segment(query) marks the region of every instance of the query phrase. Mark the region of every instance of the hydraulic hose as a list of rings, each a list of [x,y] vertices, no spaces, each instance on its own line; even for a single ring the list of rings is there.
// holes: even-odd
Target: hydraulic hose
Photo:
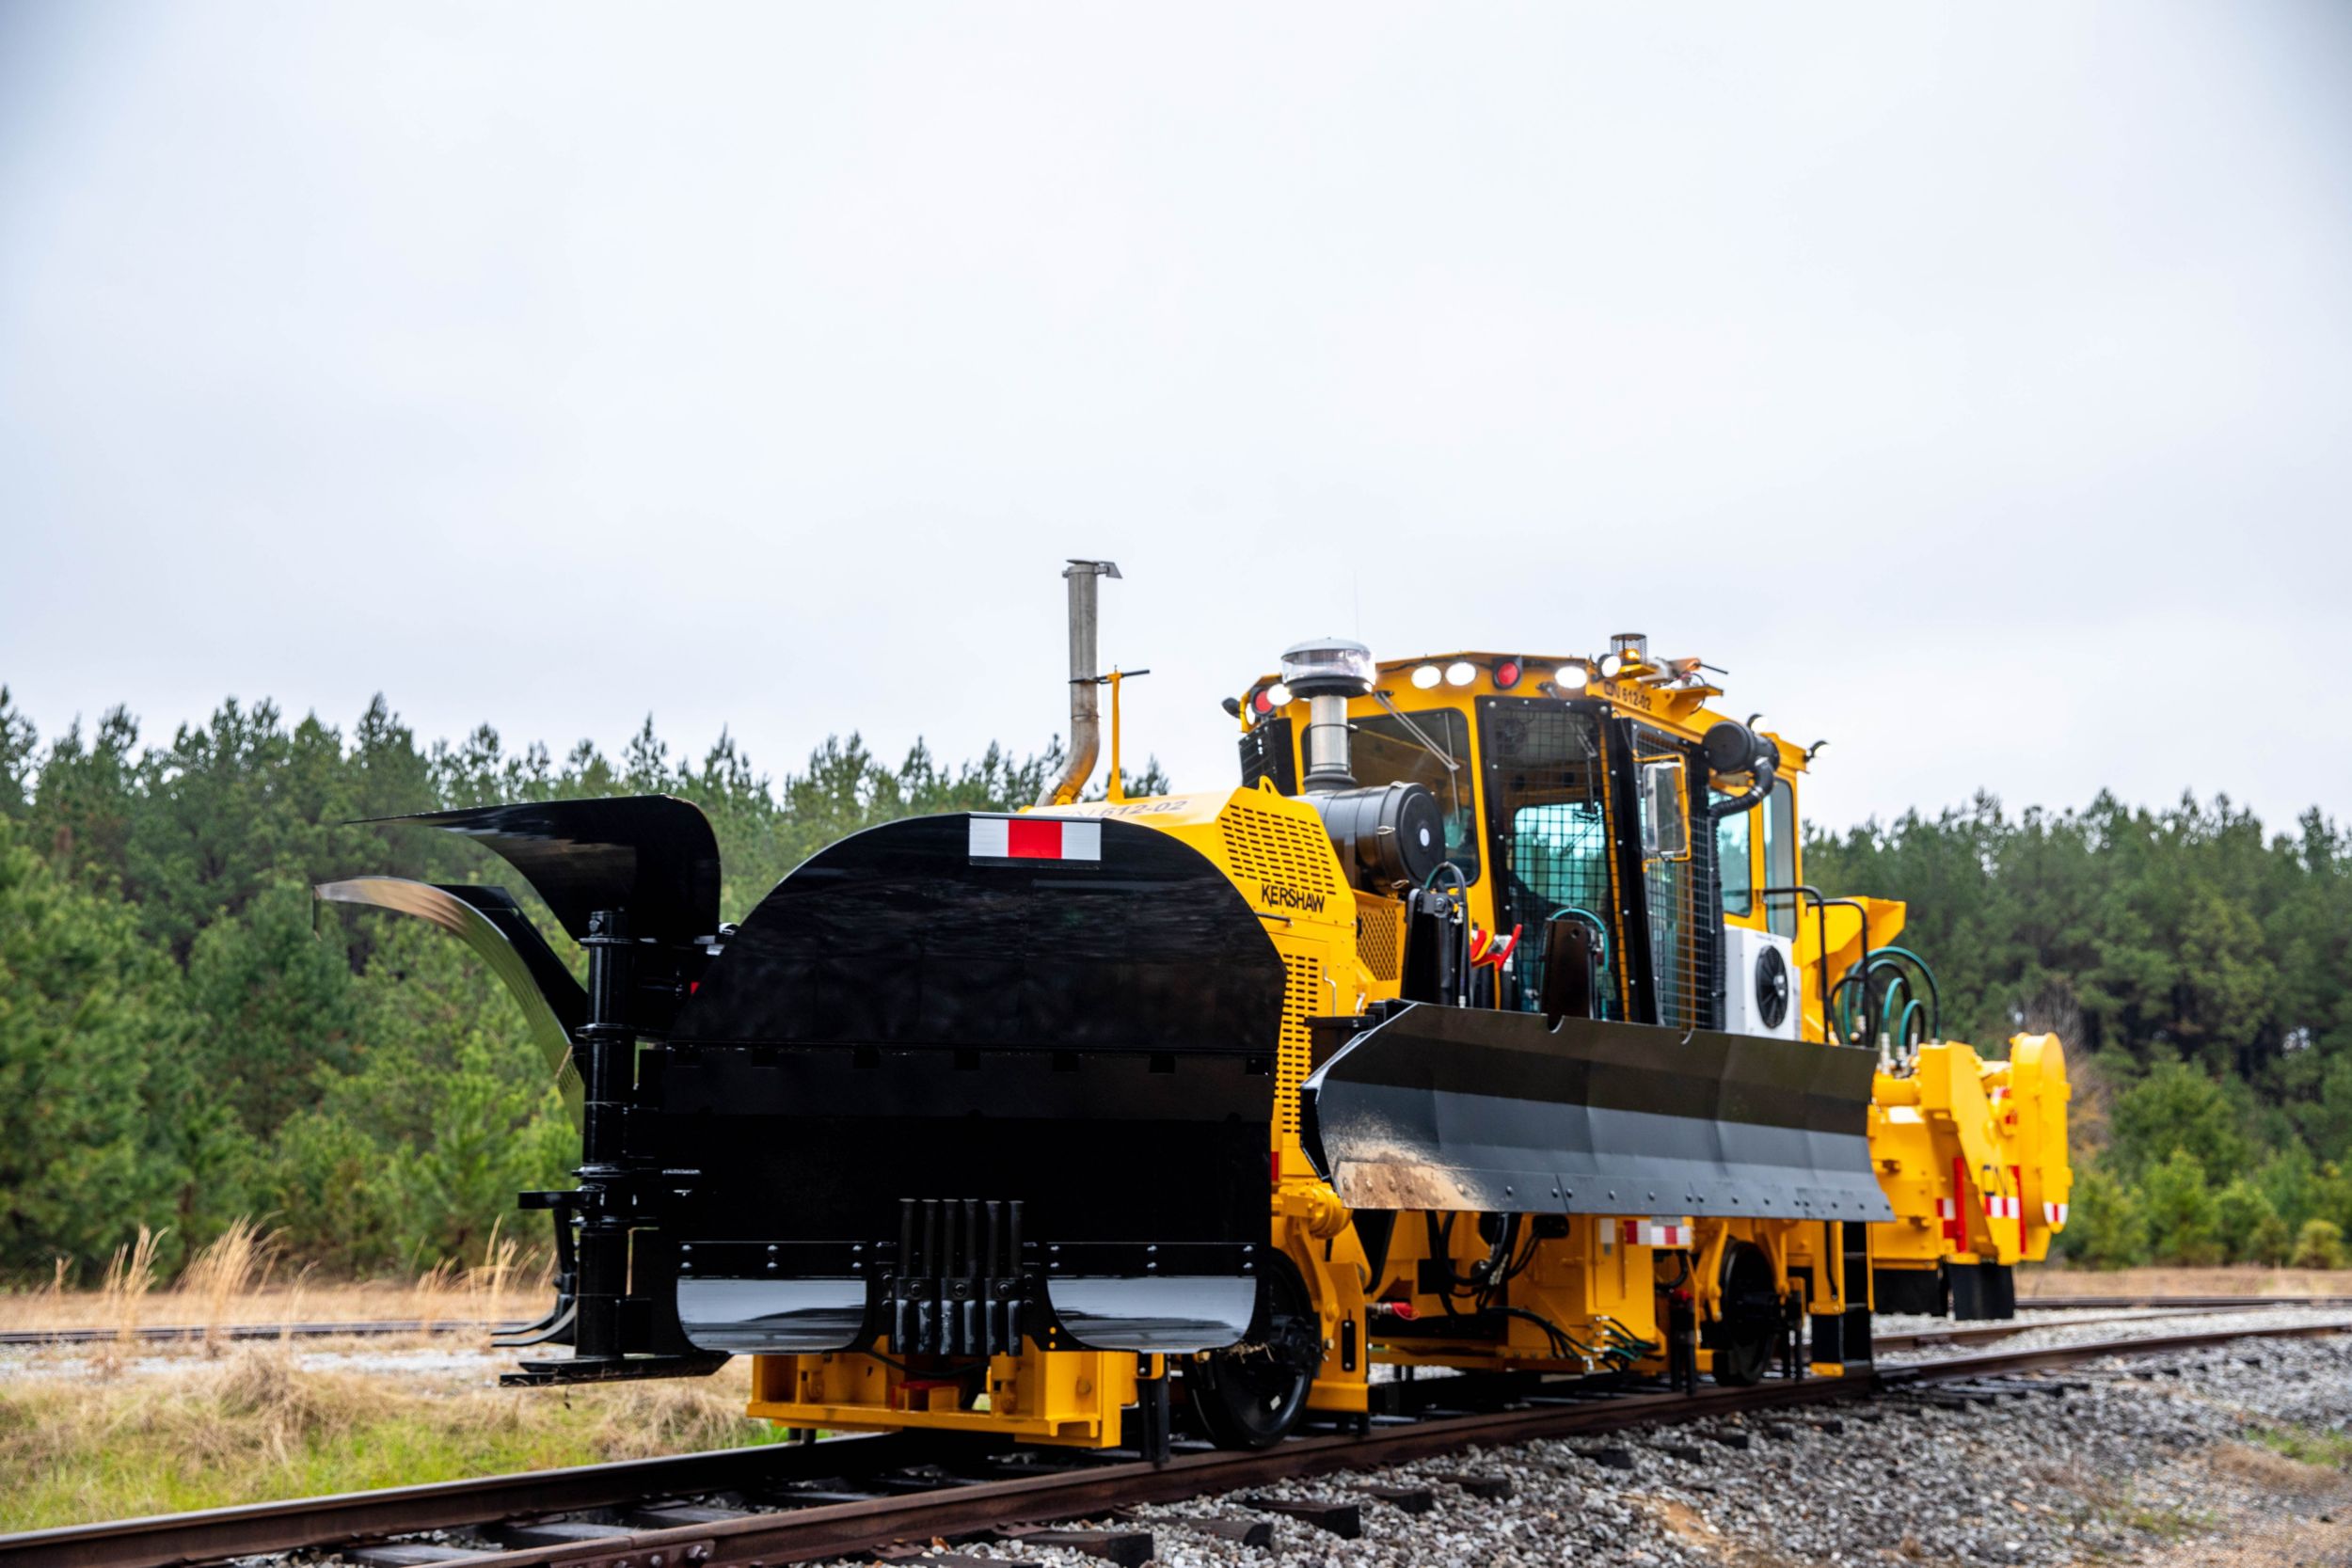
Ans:
[[[1924,1029],[1917,1040],[1941,1038],[1940,987],[1931,966],[1914,950],[1890,945],[1867,950],[1863,958],[1851,967],[1832,991],[1830,1001],[1845,1038],[1854,1039],[1857,1022],[1872,1024],[1871,1037],[1884,1035],[1896,1051],[1907,1053],[1915,1043],[1911,1030],[1915,1016]],[[1890,977],[1874,1009],[1871,1005],[1872,985],[1882,974]],[[1926,999],[1918,999],[1915,976],[1925,984]]]

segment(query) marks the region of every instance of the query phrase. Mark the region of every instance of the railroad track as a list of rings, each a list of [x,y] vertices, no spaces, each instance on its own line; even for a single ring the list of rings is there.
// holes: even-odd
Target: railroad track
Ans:
[[[198,1342],[213,1337],[237,1341],[347,1337],[368,1338],[427,1334],[502,1332],[514,1325],[481,1321],[408,1320],[202,1325],[143,1325],[131,1328],[63,1328],[0,1331],[0,1346],[105,1343],[127,1338],[141,1343]]]
[[[2060,1295],[2019,1298],[2016,1305],[2019,1309],[2115,1309],[2143,1307],[2210,1310],[2252,1309],[2296,1307],[2337,1309],[2352,1307],[2352,1295],[2197,1295],[2127,1294],[2105,1295]]]
[[[1953,1401],[2065,1388],[2031,1375],[2109,1356],[2142,1358],[2258,1338],[2311,1338],[2352,1332],[2350,1318],[1965,1354],[1844,1379],[1772,1380],[1749,1388],[1707,1387],[1697,1394],[1525,1392],[1508,1408],[1378,1421],[1365,1433],[1328,1432],[1295,1437],[1262,1453],[1186,1447],[1156,1467],[1125,1453],[1039,1453],[910,1432],[497,1477],[0,1536],[0,1568],[166,1568],[328,1550],[364,1568],[750,1568],[863,1553],[889,1555],[902,1542],[986,1539],[1073,1547],[1116,1562],[1140,1563],[1154,1551],[1148,1527],[1069,1529],[1051,1522],[1119,1516],[1120,1511],[1343,1471],[1367,1470],[1486,1447],[1844,1403],[1902,1389]],[[1358,1528],[1359,1503],[1286,1504],[1283,1510],[1344,1534]],[[1425,1511],[1428,1494],[1359,1487],[1365,1496]],[[1464,1489],[1494,1495],[1502,1478],[1455,1476]],[[1229,1519],[1234,1534],[1264,1527]]]
[[[88,1327],[0,1331],[0,1347],[102,1343],[124,1338],[151,1343],[196,1342],[213,1336],[239,1342],[290,1338],[393,1337],[422,1334],[501,1332],[513,1325],[485,1322],[408,1319],[218,1325],[143,1325],[131,1329]],[[2147,1295],[2055,1296],[2021,1299],[2017,1306],[2024,1310],[2172,1309],[2181,1311],[2253,1310],[2285,1307],[2352,1308],[2352,1296],[2169,1296]],[[1907,1349],[1912,1338],[1922,1344],[1959,1343],[2025,1332],[2035,1324],[1971,1325],[1917,1336],[1882,1336],[1881,1344]]]
[[[2303,1301],[2235,1298],[2226,1307],[2185,1306],[2170,1302],[2159,1307],[2116,1311],[2115,1315],[2023,1321],[1970,1322],[1921,1330],[1873,1333],[1873,1346],[1880,1351],[1913,1351],[1989,1342],[2043,1330],[2082,1328],[2117,1323],[2146,1323],[2182,1317],[2213,1317],[2232,1311],[2269,1310],[2304,1306]]]

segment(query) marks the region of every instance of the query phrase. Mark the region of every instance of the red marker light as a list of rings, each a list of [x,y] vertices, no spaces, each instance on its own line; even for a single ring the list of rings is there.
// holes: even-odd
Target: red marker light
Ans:
[[[1493,671],[1493,683],[1498,689],[1509,690],[1518,684],[1523,674],[1523,666],[1519,660],[1507,658],[1498,662]]]
[[[1272,711],[1273,705],[1266,689],[1260,689],[1252,694],[1250,705],[1254,712],[1260,715],[1265,715]]]

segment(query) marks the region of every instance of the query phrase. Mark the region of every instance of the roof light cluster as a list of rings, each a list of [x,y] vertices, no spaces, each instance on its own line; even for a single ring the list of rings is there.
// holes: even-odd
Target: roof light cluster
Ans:
[[[1655,689],[1684,689],[1708,687],[1707,667],[1696,657],[1652,657],[1645,634],[1613,634],[1608,652],[1597,657],[1563,659],[1549,669],[1548,678],[1534,682],[1537,690],[1553,697],[1581,697],[1597,682],[1629,682]],[[1345,676],[1368,689],[1377,673],[1361,646],[1335,640],[1299,644],[1284,655],[1282,677],[1264,680],[1245,698],[1244,708],[1252,724],[1289,705],[1295,698],[1293,679],[1328,685],[1324,676]],[[1407,677],[1415,689],[1465,689],[1477,685],[1483,674],[1495,691],[1510,692],[1527,683],[1530,661],[1520,656],[1499,656],[1488,658],[1459,657],[1422,662],[1410,668]]]
[[[1468,659],[1456,659],[1441,665],[1434,662],[1418,665],[1410,673],[1411,684],[1417,689],[1430,689],[1441,685],[1464,689],[1477,682],[1482,668],[1477,662]],[[1519,684],[1525,673],[1524,659],[1506,657],[1494,661],[1487,673],[1496,689],[1510,690]]]

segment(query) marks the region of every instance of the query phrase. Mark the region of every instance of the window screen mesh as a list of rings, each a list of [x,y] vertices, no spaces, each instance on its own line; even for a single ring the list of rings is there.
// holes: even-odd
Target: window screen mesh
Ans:
[[[1598,919],[1609,942],[1599,984],[1610,1016],[1625,1016],[1614,917],[1613,867],[1598,724],[1594,715],[1547,704],[1490,701],[1480,705],[1499,925],[1522,927],[1521,943],[1512,960],[1520,1006],[1533,1007],[1540,994],[1542,933],[1549,918],[1565,910],[1583,910]]]
[[[1694,859],[1679,861],[1650,861],[1645,869],[1649,928],[1661,1025],[1677,1028],[1705,1027],[1708,1024],[1701,925],[1692,918],[1693,889],[1700,883]]]

